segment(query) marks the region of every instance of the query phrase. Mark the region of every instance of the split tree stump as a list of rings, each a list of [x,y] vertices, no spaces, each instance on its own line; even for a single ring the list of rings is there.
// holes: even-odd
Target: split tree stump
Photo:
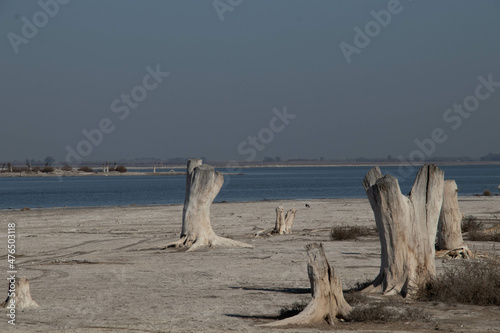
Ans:
[[[272,233],[276,233],[280,234],[280,235],[284,233],[286,228],[285,227],[285,216],[284,209],[282,206],[278,206],[276,209],[276,218],[275,227]]]
[[[224,179],[221,173],[215,171],[214,167],[207,165],[202,165],[201,159],[191,159],[187,162],[186,185],[186,190],[182,221],[182,228],[180,238],[178,241],[167,245],[167,247],[174,247],[178,248],[187,247],[189,252],[202,247],[224,246],[243,247],[253,247],[253,246],[230,239],[217,236],[212,229],[210,222],[210,208],[213,201],[222,187]]]
[[[32,299],[30,291],[30,287],[28,279],[25,277],[20,278],[16,276],[14,284],[14,289],[11,283],[14,281],[9,280],[9,290],[8,294],[13,296],[8,296],[6,300],[1,305],[1,307],[6,308],[10,308],[15,303],[15,309],[35,308],[40,306]]]
[[[261,326],[273,326],[302,325],[326,322],[333,326],[336,317],[342,318],[346,318],[352,309],[350,305],[344,299],[341,282],[333,267],[329,263],[326,258],[322,244],[313,243],[306,246],[308,257],[308,264],[307,268],[310,281],[313,298],[303,311],[295,316],[282,320],[263,325]]]
[[[402,195],[397,178],[390,175],[383,176],[379,168],[375,167],[368,172],[363,182],[367,195],[374,213],[381,245],[381,262],[380,273],[370,285],[363,290],[363,292],[379,292],[390,295],[400,293],[404,298],[415,287],[436,274],[435,263],[435,240],[438,221],[443,199],[444,172],[434,165],[425,165],[419,170],[409,196]]]
[[[438,235],[437,250],[444,252],[442,256],[447,255],[455,258],[456,257],[468,258],[472,257],[472,253],[464,242],[462,237],[461,224],[463,214],[461,212],[458,203],[458,188],[456,182],[453,180],[446,180],[444,184],[443,201],[438,224]]]
[[[288,234],[289,234],[293,231],[291,231],[294,220],[295,219],[296,209],[292,208],[286,213],[285,220],[285,226],[286,224],[285,233]]]
[[[276,208],[276,220],[275,227],[272,233],[277,233],[281,235],[284,234],[290,234],[294,220],[296,212],[296,209],[293,208],[288,211],[285,216],[284,209],[281,205]]]

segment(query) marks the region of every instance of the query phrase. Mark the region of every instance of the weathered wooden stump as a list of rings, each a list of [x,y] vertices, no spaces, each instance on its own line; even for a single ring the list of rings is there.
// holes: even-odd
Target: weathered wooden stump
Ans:
[[[462,237],[461,224],[463,214],[461,213],[458,202],[458,188],[456,182],[453,180],[447,180],[444,182],[443,201],[438,224],[438,230],[437,235],[438,237],[437,248],[442,254],[439,256],[444,256],[468,258],[472,257],[472,253],[464,242]]]
[[[285,234],[290,234],[292,231],[292,227],[295,217],[296,213],[296,209],[292,208],[286,213],[285,218]]]
[[[276,209],[276,221],[274,231],[273,229],[271,233],[276,233],[281,235],[284,234],[290,234],[294,220],[296,212],[296,209],[293,208],[288,211],[285,216],[284,208],[282,206],[278,206]]]
[[[36,308],[40,306],[32,299],[30,291],[30,287],[28,279],[25,277],[21,278],[17,277],[9,280],[8,296],[6,300],[1,304],[1,307],[11,309],[14,305],[16,309]]]
[[[263,325],[261,326],[273,326],[302,325],[326,322],[333,326],[336,317],[342,318],[346,318],[352,308],[344,299],[341,282],[333,267],[329,263],[326,258],[322,244],[313,243],[306,246],[308,257],[308,271],[312,292],[312,299],[302,312],[295,316],[282,320]]]
[[[363,292],[380,292],[384,294],[400,294],[405,298],[411,289],[435,275],[435,240],[438,221],[443,199],[444,172],[434,165],[425,165],[419,170],[410,194],[406,196],[402,195],[397,178],[390,175],[383,176],[378,167],[371,169],[364,179],[363,184],[374,213],[381,245],[381,260],[380,273],[370,285],[363,290]]]
[[[282,206],[278,206],[277,208],[276,206],[276,218],[275,227],[272,233],[276,233],[280,234],[280,235],[285,233],[286,226],[285,225],[285,216],[284,209]]]
[[[192,159],[187,162],[186,190],[182,221],[182,228],[180,238],[178,241],[167,245],[167,247],[187,247],[189,251],[193,251],[201,247],[225,246],[242,247],[253,247],[253,246],[230,239],[217,236],[212,229],[210,222],[210,208],[213,201],[222,187],[224,180],[222,174],[216,172],[212,166],[206,165],[202,165],[201,159]]]

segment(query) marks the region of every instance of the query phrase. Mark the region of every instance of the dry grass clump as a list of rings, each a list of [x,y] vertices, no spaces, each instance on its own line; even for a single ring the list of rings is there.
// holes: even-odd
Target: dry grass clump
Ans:
[[[500,233],[494,233],[490,234],[479,231],[471,231],[470,230],[468,239],[471,241],[487,241],[500,242]]]
[[[485,190],[483,193],[484,196],[492,196],[492,192],[489,190]]]
[[[367,295],[359,292],[357,291],[361,289],[354,288],[350,290],[347,290],[343,292],[344,298],[349,305],[354,306],[366,304],[369,302]]]
[[[359,237],[372,235],[376,234],[376,230],[372,228],[360,226],[337,226],[332,228],[330,235],[330,240],[355,240]]]
[[[308,305],[308,301],[303,300],[301,301],[295,302],[290,306],[284,306],[284,307],[280,309],[278,318],[279,320],[288,318],[296,315],[303,311],[306,306]]]
[[[470,215],[468,216],[464,216],[461,222],[461,227],[462,233],[464,233],[472,231],[477,231],[481,229],[482,228],[482,224],[476,222],[476,218],[474,216]]]
[[[78,170],[78,171],[83,172],[94,172],[90,167],[86,166],[81,166]]]
[[[444,272],[421,286],[417,291],[417,298],[421,300],[445,302],[446,303],[458,303],[480,305],[486,306],[487,305],[500,305],[500,262],[489,259],[487,260],[466,260],[455,262],[453,266],[446,267]]]
[[[384,302],[372,305],[358,306],[354,307],[350,314],[346,319],[346,321],[353,322],[388,322],[409,321],[426,318],[424,311],[420,308],[404,306],[395,306],[388,302]]]
[[[50,166],[46,166],[42,168],[41,171],[41,172],[45,173],[49,173],[54,172],[54,168]]]
[[[62,171],[72,171],[73,169],[72,167],[66,164],[67,165],[63,165],[61,168]]]
[[[354,308],[346,319],[346,321],[353,322],[386,322],[409,321],[428,318],[422,309],[413,307],[400,303],[396,300],[392,302],[391,301],[375,302],[364,294],[357,292],[348,291],[344,295],[345,300]]]
[[[124,166],[122,165],[118,165],[120,166],[117,166],[115,170],[113,170],[118,172],[123,173],[127,172],[127,168]]]
[[[489,241],[500,242],[500,233],[491,233],[485,232],[483,223],[479,222],[480,223],[476,222],[476,218],[472,216],[466,216],[462,221],[462,232],[468,232],[468,240],[473,241]]]
[[[12,172],[26,172],[30,170],[26,167],[12,167]]]

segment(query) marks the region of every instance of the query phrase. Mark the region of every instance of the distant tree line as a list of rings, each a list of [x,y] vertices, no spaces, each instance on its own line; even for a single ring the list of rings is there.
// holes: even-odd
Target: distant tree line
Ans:
[[[271,157],[264,157],[263,162],[266,163],[278,162],[278,163],[282,161],[282,159],[278,156],[274,157],[275,158]]]
[[[498,154],[490,153],[480,158],[481,161],[500,161],[500,154]]]

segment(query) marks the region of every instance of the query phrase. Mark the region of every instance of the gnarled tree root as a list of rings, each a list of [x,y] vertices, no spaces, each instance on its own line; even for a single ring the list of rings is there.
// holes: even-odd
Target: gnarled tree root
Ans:
[[[171,243],[166,246],[166,248],[188,248],[186,252],[190,252],[195,251],[201,248],[210,247],[220,246],[233,247],[252,248],[255,246],[241,242],[224,237],[216,236],[210,238],[200,237],[195,239],[191,239],[185,236],[175,242]]]
[[[442,258],[442,257],[457,258],[470,259],[475,258],[473,254],[470,250],[467,245],[464,244],[463,246],[454,249],[448,250],[446,250],[436,251],[436,256]]]
[[[306,246],[308,257],[308,273],[311,285],[312,293],[313,298],[303,311],[297,315],[289,318],[266,324],[259,326],[278,327],[292,325],[302,325],[326,322],[333,326],[336,317],[346,318],[352,309],[350,305],[344,299],[341,282],[334,269],[327,261],[322,244],[313,243]]]

